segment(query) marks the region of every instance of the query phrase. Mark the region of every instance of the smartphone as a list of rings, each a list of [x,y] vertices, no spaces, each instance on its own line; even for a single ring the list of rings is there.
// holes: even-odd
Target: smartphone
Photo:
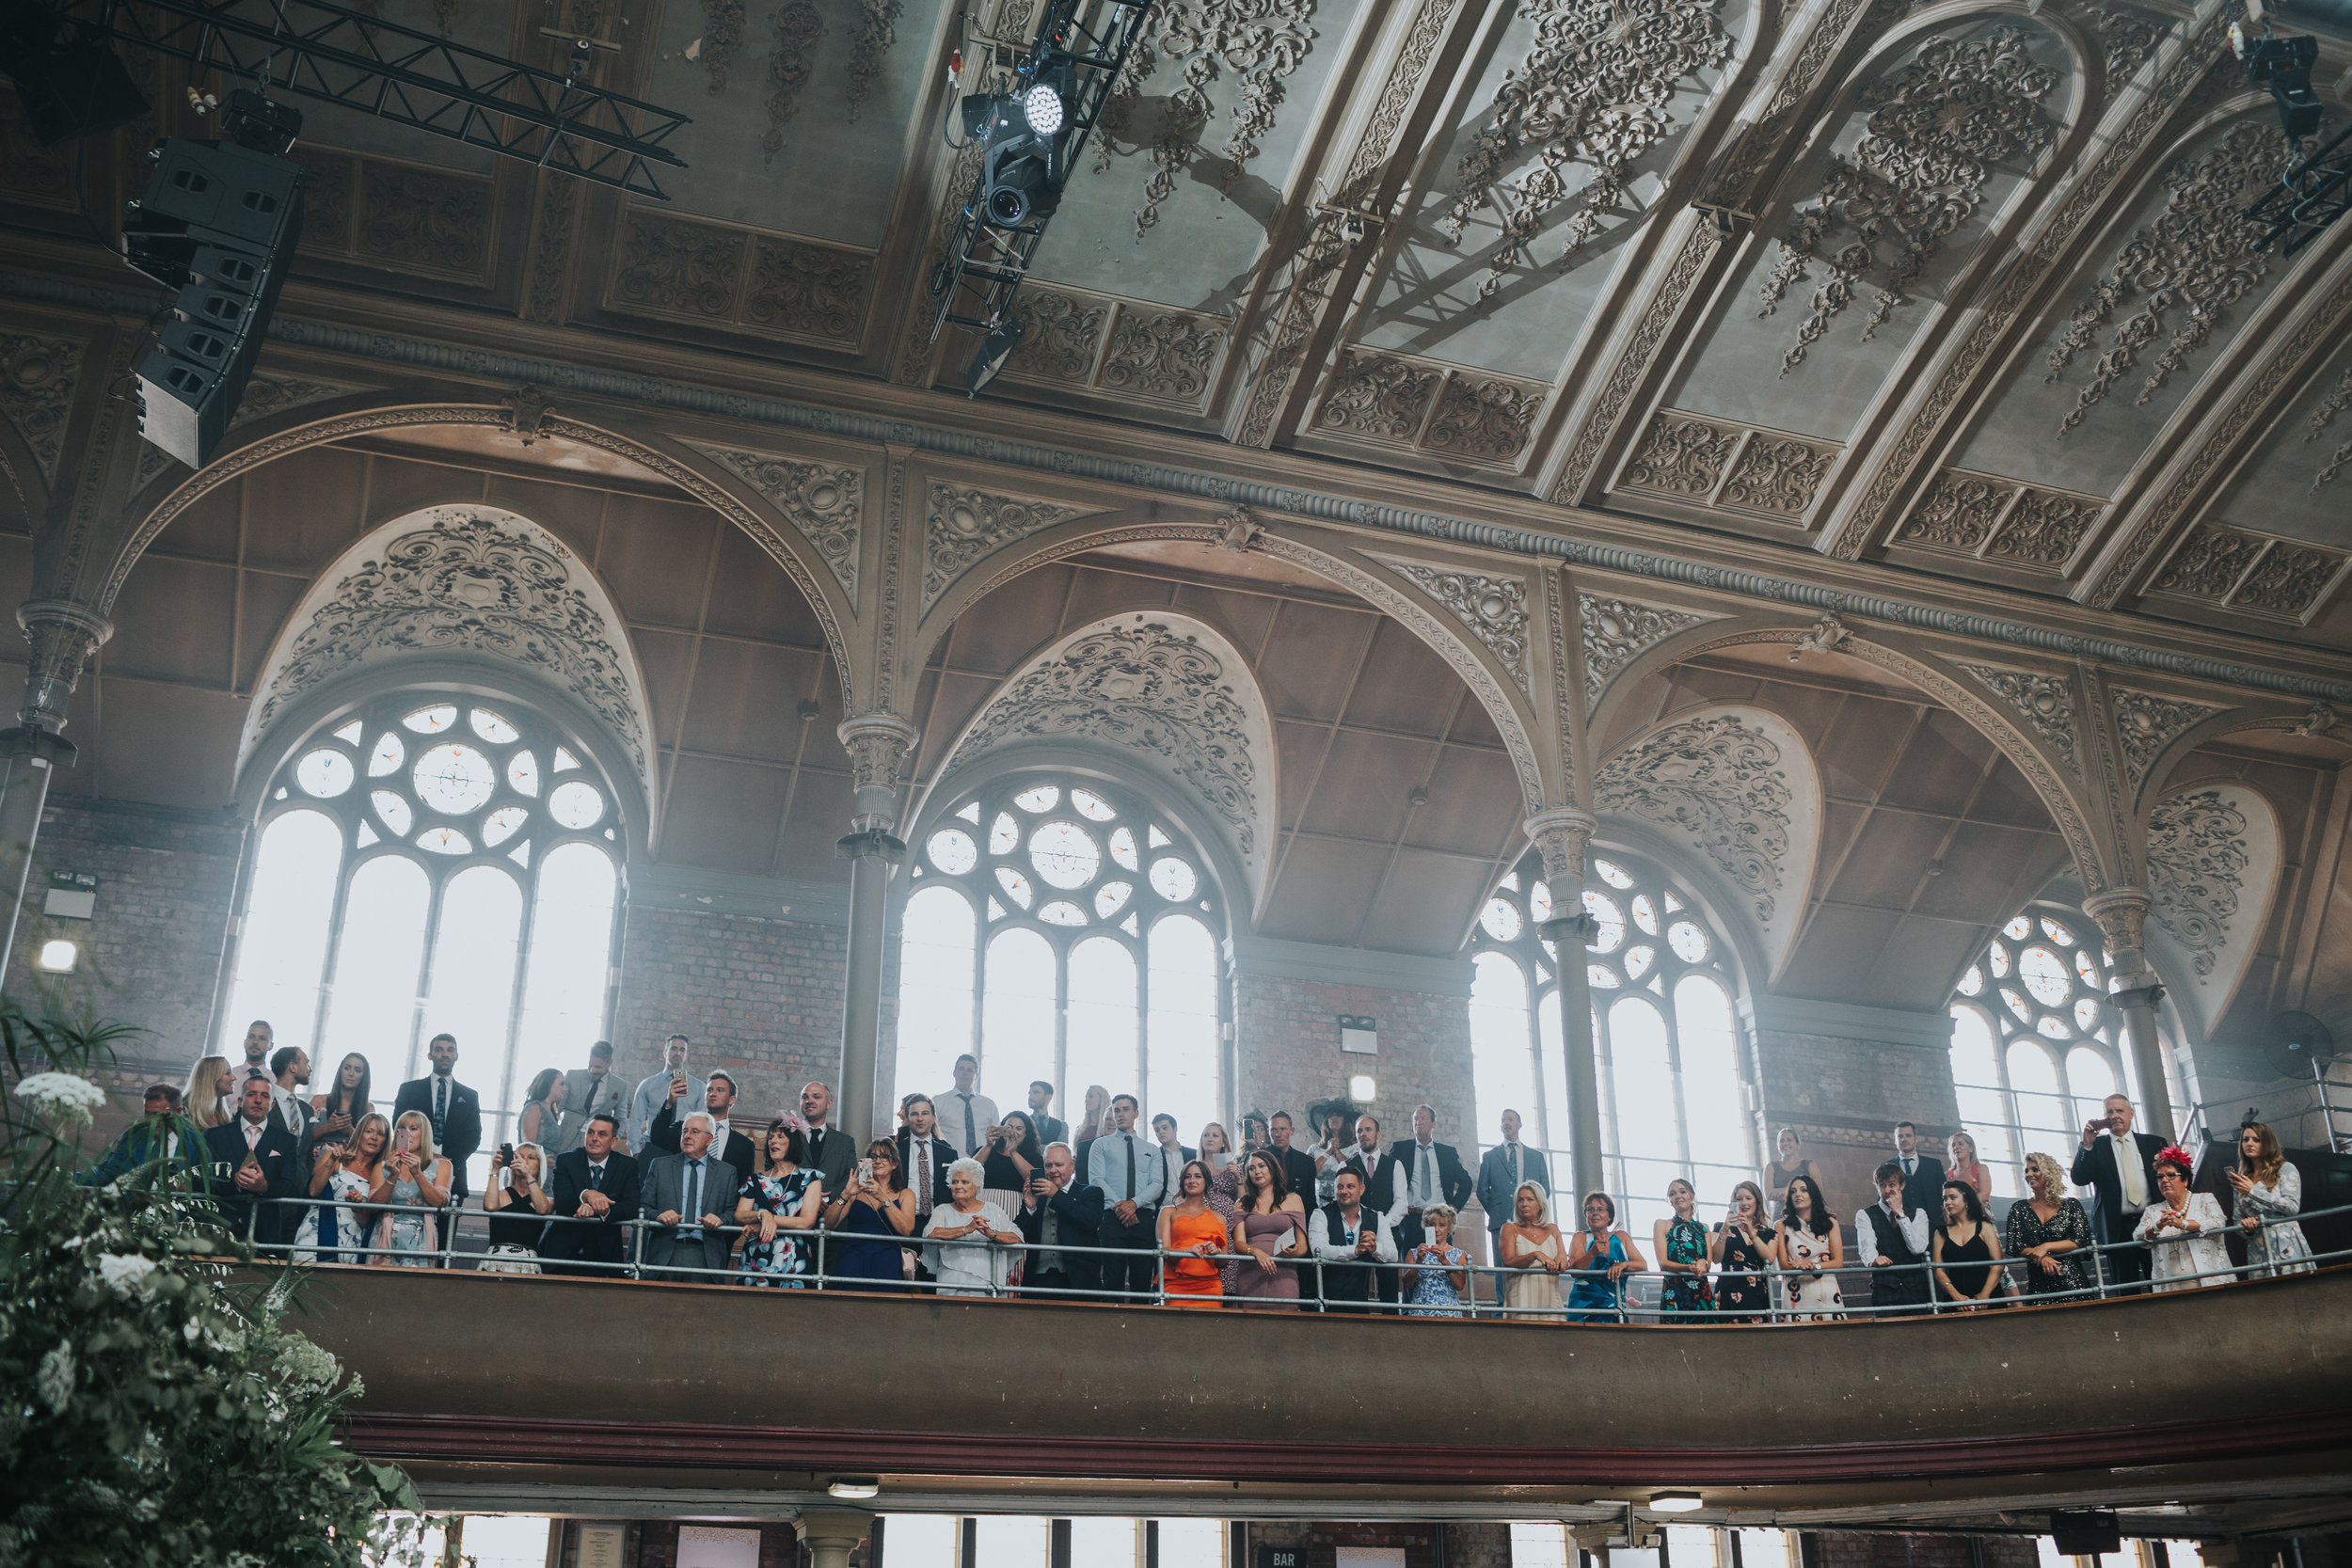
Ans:
[[[502,1142],[499,1147],[498,1154],[502,1164],[512,1166],[516,1160],[516,1146],[510,1142]]]
[[[874,1171],[872,1159],[868,1158],[860,1160],[857,1168],[857,1178],[862,1182],[869,1183],[873,1180]]]

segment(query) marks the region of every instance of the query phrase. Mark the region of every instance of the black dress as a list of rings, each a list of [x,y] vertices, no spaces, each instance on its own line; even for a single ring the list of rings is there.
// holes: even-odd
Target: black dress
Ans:
[[[1984,1290],[1991,1268],[1992,1254],[1988,1240],[1988,1227],[1980,1223],[1974,1237],[1966,1244],[1953,1242],[1948,1231],[1945,1232],[1942,1268],[1959,1300],[1973,1300]]]
[[[1717,1288],[1718,1311],[1737,1321],[1759,1321],[1769,1314],[1770,1292],[1763,1252],[1750,1245],[1737,1230],[1720,1223],[1714,1230],[1724,1241]]]
[[[488,1220],[488,1245],[511,1245],[535,1253],[542,1235],[549,1223],[548,1218],[533,1212],[527,1201],[516,1195],[510,1194],[511,1204],[505,1209],[492,1212]]]

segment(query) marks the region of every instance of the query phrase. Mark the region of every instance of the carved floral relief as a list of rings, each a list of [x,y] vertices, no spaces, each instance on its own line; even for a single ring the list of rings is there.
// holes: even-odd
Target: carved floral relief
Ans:
[[[1840,451],[1836,446],[1788,436],[1769,436],[1754,434],[1741,448],[1715,499],[1717,504],[1792,520],[1801,519],[1811,506],[1816,492]]]
[[[1964,663],[1958,666],[2000,696],[2058,755],[2070,773],[2080,778],[2074,722],[2074,706],[2072,685],[2064,676],[2042,673]]]
[[[1587,704],[1597,703],[1601,692],[1617,673],[1649,648],[1690,626],[1721,616],[1580,592],[1578,598]]]
[[[2191,531],[2152,584],[2151,592],[2199,599],[2269,615],[2300,619],[2308,616],[2341,577],[2348,556],[2344,551],[2279,538],[2215,522],[2201,522]]]
[[[739,231],[634,210],[628,216],[612,293],[623,303],[665,313],[715,321],[729,320],[741,287],[744,254],[743,235]]]
[[[1416,439],[1444,375],[1438,367],[1354,348],[1342,358],[1319,406],[1314,420],[1321,429],[1373,440],[1408,444]]]
[[[1595,800],[1601,810],[1636,817],[1692,844],[1752,899],[1759,921],[1772,925],[1789,854],[1794,798],[1777,742],[1736,715],[1720,714],[1670,724],[1611,758],[1595,780]]]
[[[1617,488],[1655,491],[1674,496],[1703,499],[1711,494],[1740,436],[1740,430],[1662,409],[1655,413],[1618,482]]]
[[[1022,289],[1020,315],[1025,333],[1003,373],[1011,378],[1085,386],[1090,379],[1112,305],[1031,283]]]
[[[1948,468],[1937,474],[1895,535],[1895,542],[1950,551],[1973,554],[1983,545],[2021,487],[2016,483]]]
[[[1526,447],[1533,424],[1545,401],[1549,388],[1490,377],[1476,377],[1457,371],[1449,375],[1421,444],[1426,450],[1478,462],[1500,465],[1511,465]]]
[[[1033,498],[998,494],[933,481],[930,483],[926,520],[926,555],[924,574],[924,607],[927,611],[967,566],[1005,545],[1083,515],[1082,509]]]
[[[0,335],[0,410],[31,451],[45,483],[55,483],[75,383],[82,365],[84,346],[74,341],[31,335]]]
[[[748,483],[787,515],[810,541],[846,592],[854,597],[857,588],[864,470],[853,467],[842,467],[697,441],[690,444]]]
[[[2220,707],[2119,687],[2111,691],[2110,700],[2129,787],[2136,795],[2156,759],[2170,743],[2195,725],[2222,711]]]
[[[1386,556],[1376,557],[1440,604],[1478,639],[1509,673],[1522,690],[1528,689],[1527,641],[1529,629],[1528,589],[1523,579],[1450,569]]]
[[[862,333],[872,284],[873,258],[866,253],[761,236],[755,239],[752,278],[742,315],[747,322],[786,336],[855,344]]]
[[[1120,305],[1096,384],[1101,388],[1156,402],[1196,404],[1204,397],[1230,334],[1231,324],[1221,318],[1177,310],[1157,310],[1127,304]]]
[[[2220,790],[2209,789],[2169,799],[2152,812],[2148,826],[2146,851],[2151,904],[2148,916],[2185,950],[2200,980],[2213,974],[2218,956],[2227,946],[2251,861],[2247,815]]]

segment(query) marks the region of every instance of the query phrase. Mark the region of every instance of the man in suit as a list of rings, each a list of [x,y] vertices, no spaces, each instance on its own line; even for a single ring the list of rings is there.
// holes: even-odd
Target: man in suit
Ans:
[[[1372,1310],[1379,1278],[1393,1278],[1393,1269],[1365,1265],[1393,1264],[1399,1257],[1387,1217],[1364,1200],[1363,1177],[1353,1162],[1342,1169],[1335,1181],[1336,1201],[1312,1210],[1308,1225],[1311,1251],[1323,1264],[1321,1271],[1324,1311],[1362,1312]]]
[[[538,1248],[551,1274],[618,1278],[628,1256],[626,1223],[639,1216],[640,1179],[638,1163],[615,1149],[620,1123],[615,1111],[598,1111],[583,1127],[581,1147],[556,1157],[551,1186],[552,1216]],[[581,1224],[554,1223],[566,1215]]]
[[[249,1237],[258,1247],[277,1247],[290,1231],[284,1208],[271,1200],[285,1198],[294,1192],[296,1151],[294,1140],[273,1115],[272,1081],[265,1076],[242,1081],[237,1117],[210,1130],[205,1135],[208,1185],[223,1222],[238,1238]]]
[[[295,1140],[298,1152],[307,1167],[309,1156],[308,1143],[315,1117],[306,1092],[312,1069],[306,1053],[295,1047],[285,1047],[273,1052],[269,1063],[273,1090],[273,1116]]]
[[[660,1227],[646,1232],[644,1258],[649,1276],[690,1283],[723,1284],[733,1237],[722,1227],[730,1222],[741,1176],[732,1165],[711,1154],[711,1118],[707,1112],[690,1113],[679,1130],[679,1152],[652,1160],[644,1179],[643,1204]]]
[[[1486,1152],[1482,1159],[1476,1185],[1476,1197],[1485,1215],[1489,1237],[1487,1261],[1491,1264],[1499,1260],[1500,1228],[1516,1216],[1516,1192],[1522,1181],[1534,1180],[1548,1196],[1552,1188],[1545,1154],[1521,1142],[1522,1120],[1516,1109],[1504,1109],[1501,1117],[1502,1143]]]
[[[1156,1287],[1156,1217],[1164,1187],[1156,1148],[1134,1130],[1139,1106],[1132,1093],[1114,1096],[1108,1107],[1113,1128],[1092,1141],[1086,1179],[1104,1195],[1105,1212],[1100,1231],[1103,1247],[1124,1249],[1130,1256],[1106,1258],[1103,1271],[1103,1289],[1148,1300]]]
[[[396,1124],[400,1116],[411,1110],[422,1112],[431,1125],[436,1151],[452,1162],[452,1193],[461,1204],[468,1192],[468,1161],[481,1146],[481,1117],[477,1092],[453,1079],[459,1048],[453,1035],[445,1033],[435,1036],[428,1045],[429,1075],[400,1085],[390,1119]]]
[[[950,1203],[947,1170],[959,1156],[953,1145],[937,1135],[935,1108],[930,1097],[917,1093],[906,1096],[900,1106],[901,1124],[895,1135],[902,1184],[914,1194],[917,1212],[914,1235],[921,1236],[933,1210]],[[927,1281],[933,1276],[922,1261],[920,1249],[914,1249],[916,1280]]]
[[[1380,1123],[1369,1111],[1358,1117],[1356,1148],[1350,1152],[1349,1168],[1357,1169],[1364,1183],[1360,1202],[1382,1215],[1391,1234],[1404,1221],[1406,1211],[1406,1194],[1400,1179],[1399,1162],[1393,1152],[1384,1153],[1380,1146]],[[1378,1270],[1371,1271],[1375,1300],[1393,1307],[1400,1300],[1400,1282],[1393,1271]]]
[[[607,1112],[618,1117],[625,1107],[627,1088],[611,1071],[614,1049],[610,1041],[600,1040],[592,1045],[588,1067],[566,1071],[567,1093],[551,1152],[551,1157],[581,1148],[587,1121],[595,1115]]]
[[[1181,1191],[1181,1177],[1184,1164],[1197,1157],[1197,1149],[1181,1144],[1177,1120],[1170,1115],[1165,1112],[1154,1115],[1151,1124],[1155,1147],[1154,1151],[1161,1167],[1161,1189],[1164,1195],[1178,1195]]]
[[[756,1146],[753,1138],[732,1125],[731,1111],[736,1100],[736,1086],[731,1075],[723,1069],[711,1070],[706,1085],[703,1110],[711,1121],[711,1147],[717,1157],[737,1169],[739,1180],[755,1169],[754,1159]],[[648,1158],[682,1151],[682,1111],[675,1101],[665,1101],[649,1127]],[[826,1188],[829,1196],[837,1191],[829,1180]],[[683,1116],[692,1116],[693,1108],[686,1107]]]
[[[2134,1132],[2135,1111],[2127,1097],[2118,1093],[2106,1098],[2103,1117],[2087,1123],[2068,1178],[2074,1185],[2091,1188],[2094,1194],[2090,1215],[2094,1240],[2102,1244],[2130,1241],[2145,1206],[2157,1198],[2153,1159],[2165,1146],[2158,1136]],[[2108,1280],[2136,1286],[2151,1277],[2151,1258],[2145,1246],[2132,1245],[2100,1255],[2100,1265]]]
[[[209,1159],[205,1136],[183,1113],[182,1091],[170,1084],[154,1084],[145,1090],[141,1118],[124,1131],[96,1165],[75,1176],[77,1185],[103,1187],[153,1163],[162,1164],[158,1174],[164,1181],[176,1184],[193,1172],[198,1179],[187,1185],[200,1191],[202,1171]]]
[[[1908,1120],[1898,1123],[1894,1131],[1896,1161],[1901,1168],[1904,1185],[1903,1197],[1905,1209],[1937,1216],[1942,1215],[1942,1190],[1945,1179],[1945,1170],[1940,1161],[1918,1150],[1915,1126]]]
[[[1048,1114],[1055,1093],[1054,1085],[1042,1079],[1030,1083],[1027,1098],[1028,1110],[1041,1146],[1069,1138],[1069,1130],[1066,1122]]]
[[[1031,1179],[1016,1223],[1027,1243],[1048,1249],[1060,1245],[1089,1248],[1097,1245],[1104,1211],[1102,1190],[1077,1180],[1073,1152],[1066,1142],[1057,1140],[1044,1147],[1044,1169]],[[1047,1250],[1028,1254],[1022,1293],[1097,1290],[1100,1282],[1099,1257],[1083,1252],[1062,1253]]]
[[[800,1113],[807,1128],[804,1164],[820,1172],[828,1199],[843,1192],[862,1151],[853,1133],[832,1125],[830,1117],[834,1103],[833,1092],[824,1083],[812,1081],[803,1086],[799,1098]]]
[[[1290,1146],[1295,1130],[1288,1111],[1276,1111],[1268,1120],[1269,1146],[1282,1164],[1288,1192],[1299,1195],[1303,1206],[1312,1211],[1317,1194],[1315,1161],[1312,1156]]]
[[[1472,1193],[1473,1181],[1454,1147],[1434,1142],[1436,1113],[1429,1104],[1416,1106],[1412,1116],[1413,1139],[1395,1143],[1391,1151],[1393,1180],[1403,1201],[1403,1213],[1393,1221],[1399,1255],[1407,1255],[1426,1238],[1422,1216],[1427,1209],[1440,1204],[1458,1212]]]

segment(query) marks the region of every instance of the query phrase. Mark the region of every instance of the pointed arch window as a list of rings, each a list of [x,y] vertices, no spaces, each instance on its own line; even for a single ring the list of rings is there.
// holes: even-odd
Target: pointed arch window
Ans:
[[[348,1053],[368,1058],[376,1104],[388,1109],[399,1083],[424,1070],[424,1044],[444,1031],[459,1041],[457,1077],[482,1096],[485,1151],[509,1136],[532,1078],[544,1067],[571,1066],[605,1029],[619,898],[620,816],[617,798],[586,752],[525,704],[413,689],[377,699],[321,728],[281,768],[266,790],[218,1048],[234,1060],[250,1020],[269,1020],[278,1047],[298,1046],[313,1060],[312,1092],[324,1092]]]
[[[1736,1022],[1737,976],[1719,936],[1692,898],[1658,868],[1628,855],[1594,858],[1583,902],[1599,926],[1585,950],[1600,1087],[1604,1173],[1624,1218],[1644,1235],[1651,1220],[1669,1212],[1664,1186],[1677,1175],[1692,1181],[1703,1215],[1720,1215],[1734,1184],[1756,1169],[1751,1098]],[[1557,955],[1537,928],[1552,917],[1553,903],[1539,856],[1530,852],[1498,886],[1482,911],[1472,940],[1473,982],[1470,1007],[1474,1097],[1481,1147],[1495,1143],[1503,1108],[1519,1110],[1525,1140],[1545,1150],[1557,1183],[1569,1171],[1567,1089],[1555,997]]]
[[[1031,1080],[1054,1083],[1062,1117],[1075,1120],[1088,1084],[1136,1094],[1147,1114],[1170,1113],[1189,1143],[1206,1120],[1229,1120],[1223,1063],[1225,970],[1218,935],[1226,929],[1221,890],[1206,861],[1168,818],[1115,785],[1077,775],[1021,773],[962,798],[912,852],[902,927],[895,1100],[910,1093],[936,1094],[951,1082],[954,1058],[968,1052],[981,1061],[980,1086],[1005,1110],[1023,1104]]]

